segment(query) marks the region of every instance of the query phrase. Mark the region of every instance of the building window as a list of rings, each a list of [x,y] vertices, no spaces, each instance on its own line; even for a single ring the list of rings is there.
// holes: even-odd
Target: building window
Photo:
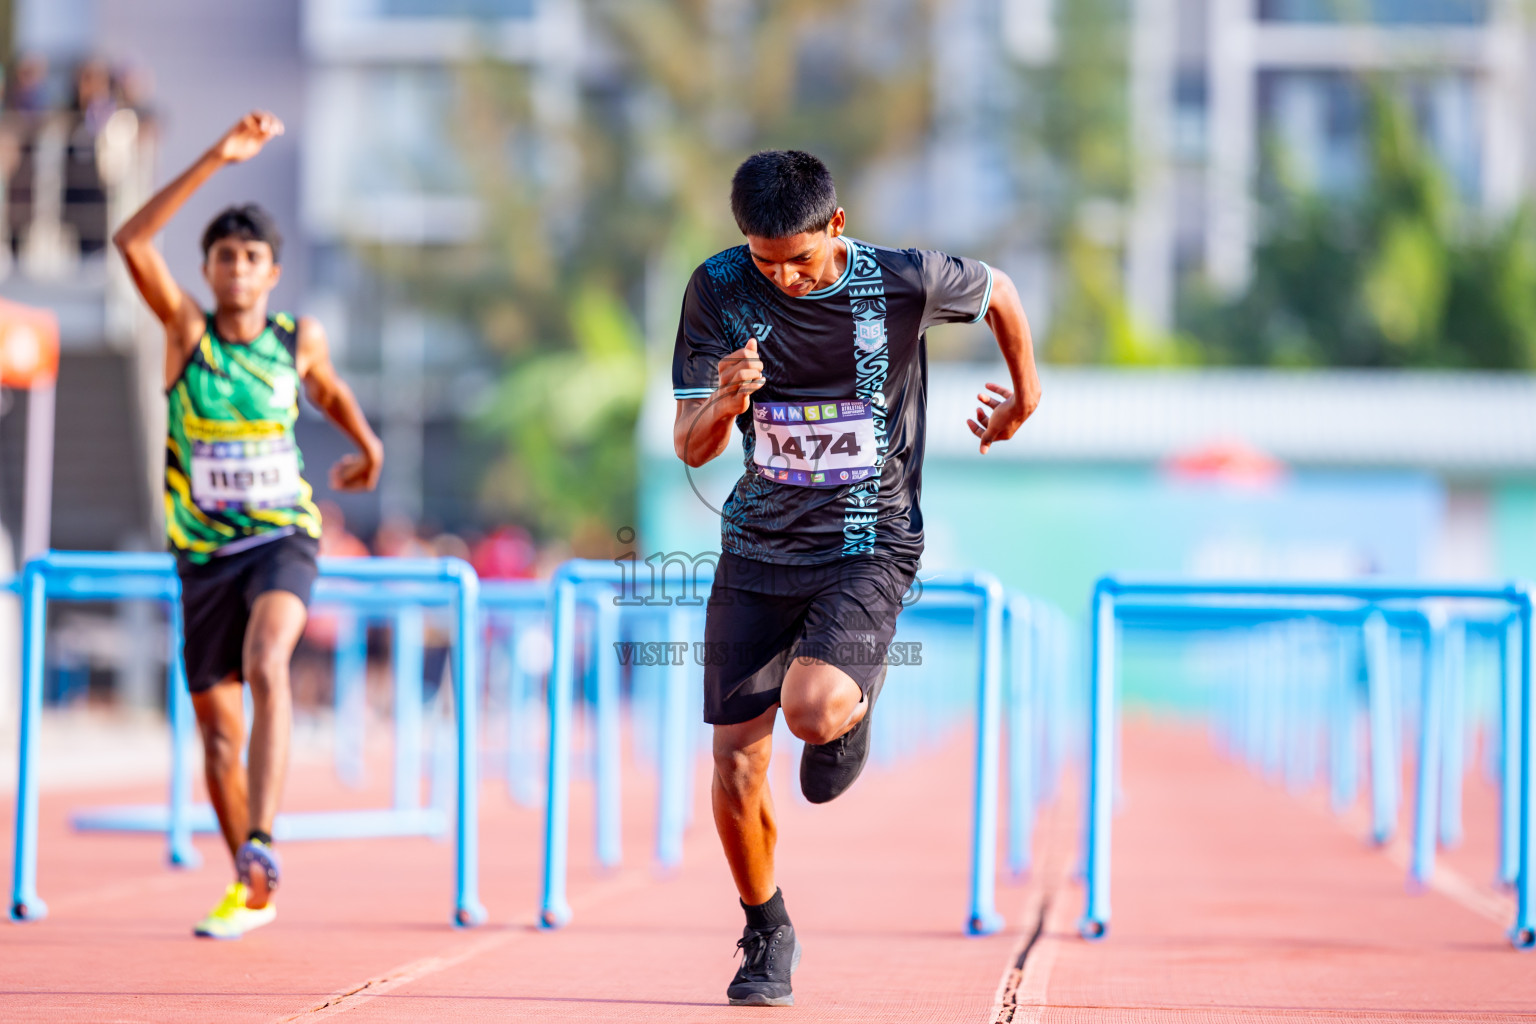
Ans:
[[[1200,162],[1206,156],[1208,112],[1208,78],[1204,68],[1181,68],[1175,76],[1173,118],[1173,153],[1176,159],[1188,162]]]
[[[1271,186],[1280,183],[1325,196],[1353,196],[1365,185],[1369,146],[1365,87],[1357,77],[1341,72],[1265,72],[1260,81],[1261,123],[1265,153],[1264,180]],[[1475,77],[1467,73],[1441,72],[1397,76],[1394,87],[1411,108],[1421,138],[1437,159],[1463,202],[1479,203],[1482,132]]]
[[[454,134],[457,117],[457,93],[452,71],[438,67],[378,66],[327,69],[313,74],[310,87],[311,131],[305,153],[305,213],[311,229],[324,238],[342,236],[421,243],[459,240],[474,233],[477,204]]]

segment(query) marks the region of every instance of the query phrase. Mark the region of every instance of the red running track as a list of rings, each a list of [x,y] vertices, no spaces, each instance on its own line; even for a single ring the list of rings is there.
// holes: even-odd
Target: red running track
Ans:
[[[278,922],[234,944],[195,941],[189,925],[216,899],[227,869],[211,839],[198,840],[209,862],[198,871],[174,873],[158,867],[164,844],[151,838],[72,834],[63,823],[66,812],[85,803],[154,798],[152,791],[44,795],[41,889],[53,912],[44,923],[0,926],[0,1021],[104,1021],[464,1020],[711,1021],[766,1014],[811,1021],[1346,1020],[1536,1020],[1536,960],[1510,951],[1497,916],[1504,898],[1480,882],[1492,874],[1490,798],[1478,783],[1468,794],[1468,840],[1443,891],[1408,896],[1394,854],[1370,849],[1314,797],[1296,798],[1220,760],[1195,732],[1133,724],[1126,729],[1126,805],[1116,833],[1115,916],[1109,941],[1091,945],[1074,938],[1082,892],[1068,880],[1077,837],[1077,813],[1065,800],[1042,823],[1035,883],[1000,889],[1009,932],[982,940],[964,937],[970,766],[965,743],[869,777],[832,806],[812,808],[790,797],[785,765],[778,766],[781,883],[806,949],[792,1010],[732,1009],[721,1005],[741,917],[709,823],[702,784],[681,872],[664,878],[651,869],[653,795],[640,771],[625,806],[627,868],[605,877],[592,869],[589,791],[577,787],[571,926],[556,934],[535,930],[540,815],[511,805],[494,783],[483,794],[483,895],[493,922],[472,932],[450,929],[451,848],[427,839],[285,844],[286,880]],[[289,803],[294,809],[359,803],[318,769],[296,772]]]

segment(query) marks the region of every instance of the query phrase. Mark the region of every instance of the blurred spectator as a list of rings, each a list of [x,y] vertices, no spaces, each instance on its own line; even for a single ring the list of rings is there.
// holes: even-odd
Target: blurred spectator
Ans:
[[[45,112],[50,106],[48,91],[48,64],[46,58],[39,54],[23,54],[16,63],[4,94],[5,109],[34,114]]]
[[[480,577],[494,579],[533,578],[536,574],[537,549],[527,531],[517,525],[504,525],[494,530],[475,545],[469,559]]]
[[[409,518],[396,514],[392,514],[385,517],[376,531],[373,545],[375,554],[382,557],[430,557],[433,553],[429,546],[419,538],[415,527]]]
[[[72,107],[79,127],[93,137],[100,132],[108,120],[119,108],[119,104],[111,73],[105,61],[98,58],[93,58],[83,62],[76,70],[75,75]]]
[[[65,169],[64,220],[73,229],[81,255],[90,255],[104,251],[108,233],[107,193],[98,158],[97,138],[118,108],[111,75],[106,63],[97,57],[83,62],[76,68]]]
[[[367,557],[369,552],[365,544],[347,530],[344,512],[334,501],[322,500],[319,504],[322,528],[319,544],[319,555],[334,557]],[[319,611],[310,613],[304,633],[305,639],[315,647],[324,651],[334,651],[339,628],[338,618],[334,612]]]
[[[469,562],[471,555],[471,549],[464,539],[453,533],[444,532],[437,535],[430,543],[433,555],[440,558],[455,557]]]
[[[348,557],[365,557],[370,554],[365,543],[347,530],[345,516],[341,508],[333,500],[321,500],[318,504],[321,515],[322,529],[319,545],[319,553],[323,556]]]
[[[133,111],[139,119],[139,132],[153,134],[156,127],[156,111],[152,101],[153,89],[153,74],[146,65],[130,63],[119,67],[115,76],[115,89],[119,107]]]

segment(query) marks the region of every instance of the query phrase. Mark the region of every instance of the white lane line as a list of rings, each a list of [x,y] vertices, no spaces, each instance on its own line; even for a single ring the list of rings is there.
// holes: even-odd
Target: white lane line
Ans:
[[[521,932],[509,931],[483,938],[464,947],[452,955],[427,957],[401,965],[350,988],[334,993],[324,1002],[292,1016],[283,1018],[284,1022],[317,1020],[347,1012],[365,1003],[412,982],[458,965],[480,954],[505,945]]]
[[[1507,925],[1514,920],[1516,910],[1514,900],[1508,896],[1478,886],[1447,865],[1437,852],[1429,887],[1471,912],[1500,924]],[[1370,835],[1371,824],[1368,813],[1358,804],[1342,815],[1336,814],[1317,799],[1303,801],[1306,805],[1339,823],[1355,835]],[[1410,844],[1399,833],[1382,849],[1390,862],[1406,873],[1410,868],[1411,860]]]
[[[512,924],[510,930],[480,938],[452,953],[422,958],[399,965],[381,974],[332,993],[325,1001],[293,1015],[279,1018],[279,1024],[323,1019],[351,1011],[403,986],[452,968],[491,950],[499,948],[532,933],[535,929]],[[582,906],[641,888],[653,878],[644,868],[627,869],[619,876],[597,884],[572,901],[573,906]]]

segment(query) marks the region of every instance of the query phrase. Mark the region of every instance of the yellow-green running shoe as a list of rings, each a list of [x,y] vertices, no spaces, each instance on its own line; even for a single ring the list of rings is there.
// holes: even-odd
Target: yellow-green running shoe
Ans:
[[[275,904],[271,902],[261,909],[251,909],[246,906],[248,891],[244,883],[234,882],[229,885],[221,901],[210,911],[208,915],[194,926],[194,935],[201,937],[228,940],[239,939],[247,932],[271,922],[276,916]]]

